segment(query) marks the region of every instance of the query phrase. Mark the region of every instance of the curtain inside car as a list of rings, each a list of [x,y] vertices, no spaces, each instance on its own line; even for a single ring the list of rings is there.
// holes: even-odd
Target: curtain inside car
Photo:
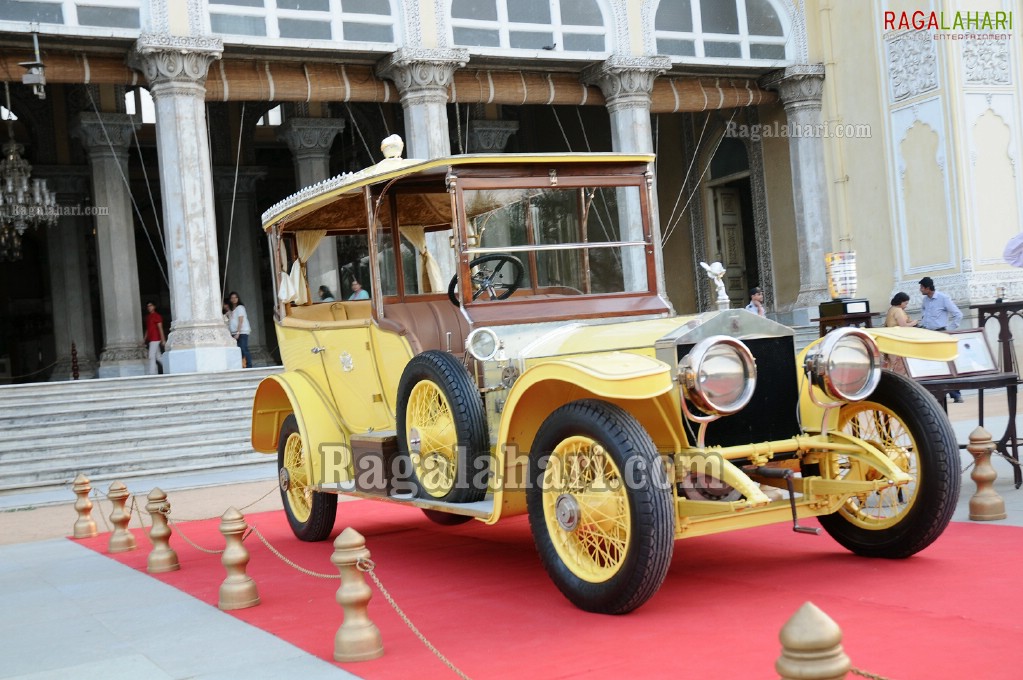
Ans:
[[[432,254],[428,251],[425,227],[419,226],[402,226],[399,230],[402,236],[408,240],[420,255],[420,272],[421,284],[426,283],[419,288],[424,292],[440,292],[446,289],[438,263]]]

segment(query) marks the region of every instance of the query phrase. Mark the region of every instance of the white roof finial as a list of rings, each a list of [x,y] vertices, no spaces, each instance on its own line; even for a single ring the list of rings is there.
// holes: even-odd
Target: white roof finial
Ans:
[[[404,148],[404,143],[401,137],[397,134],[392,134],[383,140],[380,147],[385,159],[391,159],[400,158]]]

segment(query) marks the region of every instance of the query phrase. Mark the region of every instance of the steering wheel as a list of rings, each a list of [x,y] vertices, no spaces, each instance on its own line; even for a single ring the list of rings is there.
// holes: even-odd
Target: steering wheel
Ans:
[[[472,300],[477,300],[483,293],[488,293],[491,300],[503,300],[509,297],[520,287],[524,272],[524,267],[520,260],[510,255],[498,254],[488,254],[476,258],[470,261],[469,265],[473,290]],[[458,275],[451,278],[448,288],[448,296],[454,306],[461,306],[458,294]]]

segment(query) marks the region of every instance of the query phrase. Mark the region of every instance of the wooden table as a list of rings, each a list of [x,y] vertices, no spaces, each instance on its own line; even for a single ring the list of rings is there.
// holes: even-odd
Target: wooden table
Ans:
[[[984,390],[1005,388],[1007,393],[1008,423],[1005,431],[997,441],[997,449],[1017,462],[1013,465],[1015,486],[1018,490],[1023,482],[1023,471],[1020,467],[1016,428],[1016,412],[1018,375],[1013,372],[1000,372],[934,379],[917,380],[938,400],[947,414],[946,396],[949,392],[967,389],[978,389],[978,426],[984,426]]]
[[[857,327],[872,328],[872,319],[879,314],[868,312],[857,313],[823,317],[816,319],[811,319],[811,322],[819,322],[819,331],[820,337],[824,337],[829,331],[839,328],[853,326]]]

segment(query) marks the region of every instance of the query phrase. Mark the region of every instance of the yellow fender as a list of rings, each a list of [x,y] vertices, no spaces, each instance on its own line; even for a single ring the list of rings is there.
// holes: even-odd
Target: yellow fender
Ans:
[[[486,522],[495,523],[503,513],[511,515],[524,512],[524,492],[529,451],[536,433],[542,423],[554,410],[567,403],[586,398],[601,398],[625,407],[641,420],[657,420],[647,428],[663,431],[666,426],[661,408],[628,409],[629,402],[655,400],[672,391],[674,384],[671,368],[666,364],[650,357],[624,352],[614,352],[573,357],[540,363],[525,370],[511,388],[502,415],[494,458],[494,513]]]
[[[956,339],[945,333],[911,327],[884,327],[861,329],[874,339],[882,353],[905,357],[939,361],[949,361],[955,359],[958,353],[958,345]],[[807,353],[824,339],[821,338],[810,344],[798,354],[796,367],[800,389],[800,408],[804,428],[816,429],[821,422],[823,410],[811,401],[807,394],[806,378],[803,369]],[[829,427],[837,426],[837,409],[832,409]],[[812,386],[819,401],[825,402],[829,401],[823,392]]]
[[[311,379],[300,372],[293,371],[267,376],[258,386],[253,403],[251,440],[254,450],[265,453],[276,453],[280,428],[287,416],[294,413],[311,466],[310,475],[313,485],[351,480],[351,458],[349,452],[349,434],[330,396]],[[296,409],[295,404],[302,404],[302,410]]]

